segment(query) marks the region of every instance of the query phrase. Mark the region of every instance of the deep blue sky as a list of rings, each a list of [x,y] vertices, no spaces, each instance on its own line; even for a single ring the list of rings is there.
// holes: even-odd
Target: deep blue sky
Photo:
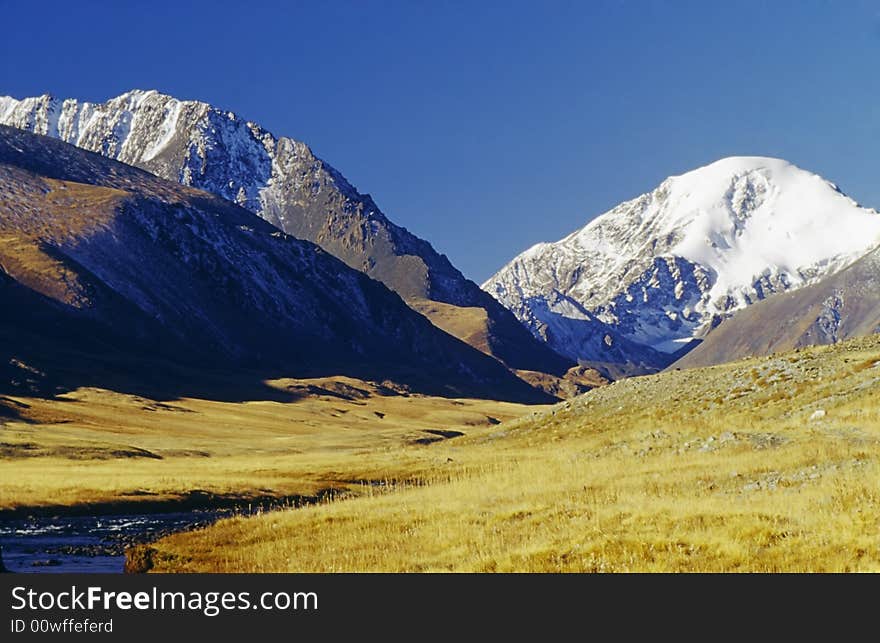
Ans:
[[[45,93],[100,102],[131,88],[155,88],[182,98],[200,99],[237,112],[277,133],[303,140],[375,200],[391,219],[429,240],[469,277],[481,282],[521,250],[541,240],[556,240],[619,202],[653,188],[662,179],[729,155],[777,155],[826,176],[863,204],[880,208],[880,2],[865,0],[838,1],[796,0],[711,2],[610,0],[507,2],[424,1],[294,2],[128,2],[0,0],[0,93],[20,97]]]

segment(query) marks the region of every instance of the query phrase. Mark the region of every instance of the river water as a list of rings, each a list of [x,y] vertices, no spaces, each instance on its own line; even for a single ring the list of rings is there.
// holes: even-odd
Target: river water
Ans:
[[[222,517],[231,515],[231,511],[186,511],[174,513],[48,517],[12,519],[0,518],[0,543],[3,561],[8,571],[22,573],[122,573],[124,564],[124,549],[131,545],[155,540],[170,533],[195,529],[209,524]]]

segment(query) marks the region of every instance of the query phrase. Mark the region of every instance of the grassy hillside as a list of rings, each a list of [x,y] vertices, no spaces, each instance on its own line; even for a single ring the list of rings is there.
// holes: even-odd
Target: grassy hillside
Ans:
[[[462,437],[426,445],[407,445],[387,454],[367,454],[357,463],[358,496],[255,517],[224,520],[205,530],[171,536],[156,543],[149,555],[158,571],[266,572],[271,571],[880,571],[880,388],[880,337],[868,338],[709,368],[673,372],[621,381],[561,404],[499,425],[479,428]]]
[[[429,319],[435,326],[456,337],[487,354],[491,354],[489,320],[486,310],[478,307],[462,307],[422,298],[412,298],[406,301],[409,306]]]

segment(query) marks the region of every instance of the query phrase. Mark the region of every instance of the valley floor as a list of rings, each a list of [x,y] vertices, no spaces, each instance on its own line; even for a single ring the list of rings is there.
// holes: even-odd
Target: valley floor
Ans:
[[[262,572],[363,571],[880,571],[880,336],[709,368],[670,372],[620,381],[554,407],[529,408],[483,402],[384,397],[338,405],[324,397],[288,405],[246,404],[239,411],[190,400],[172,403],[203,413],[202,419],[153,436],[148,426],[114,432],[113,441],[160,454],[164,460],[113,457],[105,460],[72,460],[69,453],[4,458],[0,502],[4,506],[115,497],[143,489],[170,495],[195,486],[224,493],[292,492],[344,487],[348,495],[309,506],[221,521],[206,529],[169,536],[137,552],[158,571]],[[37,437],[32,426],[11,423],[3,431],[3,443],[32,442],[47,450],[67,445],[62,424]],[[428,430],[461,430],[463,436],[427,443]],[[353,418],[388,429],[374,431],[347,426]],[[385,420],[369,420],[376,399],[384,405]],[[298,406],[305,415],[286,424],[279,420]],[[181,414],[166,409],[146,412],[176,419]],[[83,441],[99,439],[78,425]],[[82,399],[82,408],[95,408],[94,400]],[[210,451],[210,457],[175,451]],[[108,394],[82,390],[77,396]]]
[[[406,444],[421,445],[515,418],[534,407],[501,402],[428,397],[350,378],[338,377],[303,380],[274,380],[267,384],[297,401],[220,402],[188,398],[165,402],[93,388],[84,388],[52,398],[0,397],[0,410],[15,419],[0,417],[0,518],[5,513],[61,513],[97,507],[133,511],[148,508],[172,508],[197,493],[216,502],[312,496],[332,490],[341,491],[388,471],[410,470],[408,460],[398,455]],[[413,456],[413,472],[432,465]]]

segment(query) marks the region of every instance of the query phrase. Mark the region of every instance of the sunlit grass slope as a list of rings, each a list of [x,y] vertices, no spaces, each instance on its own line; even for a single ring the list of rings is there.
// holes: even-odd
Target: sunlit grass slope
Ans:
[[[372,482],[357,489],[359,496],[255,517],[228,519],[202,531],[170,536],[154,545],[153,563],[157,571],[267,572],[290,571],[880,571],[880,338],[869,338],[705,369],[671,372],[618,382],[557,406],[447,441],[402,447],[390,456],[364,458],[356,475]]]

